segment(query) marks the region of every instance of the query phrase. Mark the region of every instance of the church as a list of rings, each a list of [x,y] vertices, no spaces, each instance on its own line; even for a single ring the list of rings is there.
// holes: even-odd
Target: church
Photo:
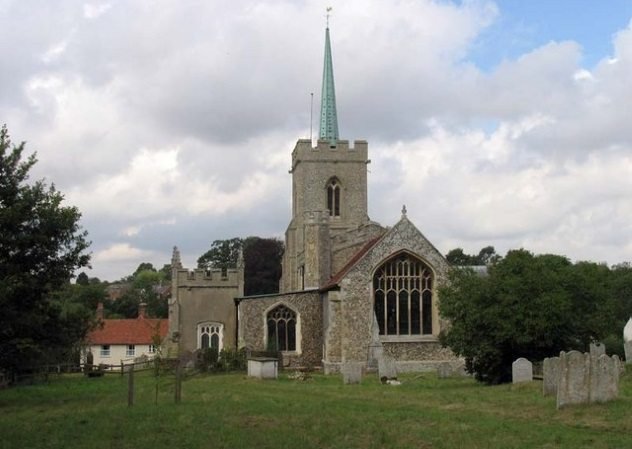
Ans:
[[[299,139],[291,155],[292,201],[291,219],[286,231],[282,275],[278,294],[243,297],[243,261],[234,270],[185,270],[175,247],[172,262],[173,276],[172,295],[169,305],[169,336],[180,351],[192,351],[205,347],[228,348],[245,347],[254,351],[276,351],[281,353],[283,366],[321,368],[326,373],[337,373],[345,363],[358,363],[368,367],[375,366],[376,353],[391,358],[399,372],[431,369],[443,362],[458,363],[450,349],[441,347],[437,337],[446,324],[438,314],[438,287],[445,281],[449,265],[443,256],[407,217],[406,208],[402,207],[400,220],[389,228],[371,221],[368,214],[367,167],[370,162],[367,142],[363,140],[350,141],[339,138],[330,34],[328,26],[325,32],[325,51],[322,87],[319,137],[314,147],[312,139]]]

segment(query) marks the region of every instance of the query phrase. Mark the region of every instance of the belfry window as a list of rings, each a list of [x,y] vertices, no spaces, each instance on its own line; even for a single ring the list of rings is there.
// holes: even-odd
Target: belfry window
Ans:
[[[221,351],[223,344],[223,325],[219,323],[203,323],[198,326],[198,348],[200,349],[213,348],[218,350],[216,351]]]
[[[373,278],[374,308],[379,328],[380,335],[432,335],[432,288],[433,278],[431,270],[421,261],[408,254],[402,253],[388,260],[377,270]]]
[[[296,351],[296,327],[297,319],[294,311],[283,305],[280,305],[269,311],[266,318],[267,326],[267,339],[268,349],[274,351]]]
[[[327,207],[330,212],[330,216],[340,216],[340,185],[338,181],[334,178],[328,183],[327,190]]]

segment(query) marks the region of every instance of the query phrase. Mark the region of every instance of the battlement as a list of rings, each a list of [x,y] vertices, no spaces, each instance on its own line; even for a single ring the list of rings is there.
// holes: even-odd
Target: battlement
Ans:
[[[345,162],[368,163],[368,142],[365,140],[355,140],[351,147],[348,140],[338,140],[335,146],[331,146],[329,141],[325,140],[319,139],[316,146],[312,148],[312,142],[308,139],[299,139],[292,153],[292,170],[301,162],[322,162],[327,161],[344,163]]]
[[[211,269],[197,269],[193,270],[183,269],[178,269],[176,274],[177,284],[178,287],[209,287],[213,286],[220,287],[225,287],[238,286],[241,281],[241,271],[237,269],[231,269],[225,270],[215,268]]]

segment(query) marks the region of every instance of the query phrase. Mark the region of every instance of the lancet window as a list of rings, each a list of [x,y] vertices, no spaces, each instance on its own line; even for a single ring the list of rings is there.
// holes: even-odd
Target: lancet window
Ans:
[[[379,328],[380,335],[392,336],[407,335],[430,335],[433,331],[432,321],[433,279],[432,271],[423,262],[405,252],[386,261],[375,273],[373,278],[374,308]]]
[[[339,181],[335,177],[328,182],[327,188],[327,208],[329,209],[330,215],[336,217],[340,216],[340,200],[341,196],[340,193],[341,189]]]
[[[297,316],[294,311],[283,305],[280,305],[268,312],[266,319],[267,325],[267,337],[268,349],[274,351],[296,351],[296,330]]]

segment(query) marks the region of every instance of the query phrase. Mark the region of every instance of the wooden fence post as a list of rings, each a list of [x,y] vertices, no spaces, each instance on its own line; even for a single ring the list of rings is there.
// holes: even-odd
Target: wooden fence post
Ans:
[[[129,407],[133,406],[134,400],[134,366],[132,365],[129,370],[128,385],[128,405]]]

